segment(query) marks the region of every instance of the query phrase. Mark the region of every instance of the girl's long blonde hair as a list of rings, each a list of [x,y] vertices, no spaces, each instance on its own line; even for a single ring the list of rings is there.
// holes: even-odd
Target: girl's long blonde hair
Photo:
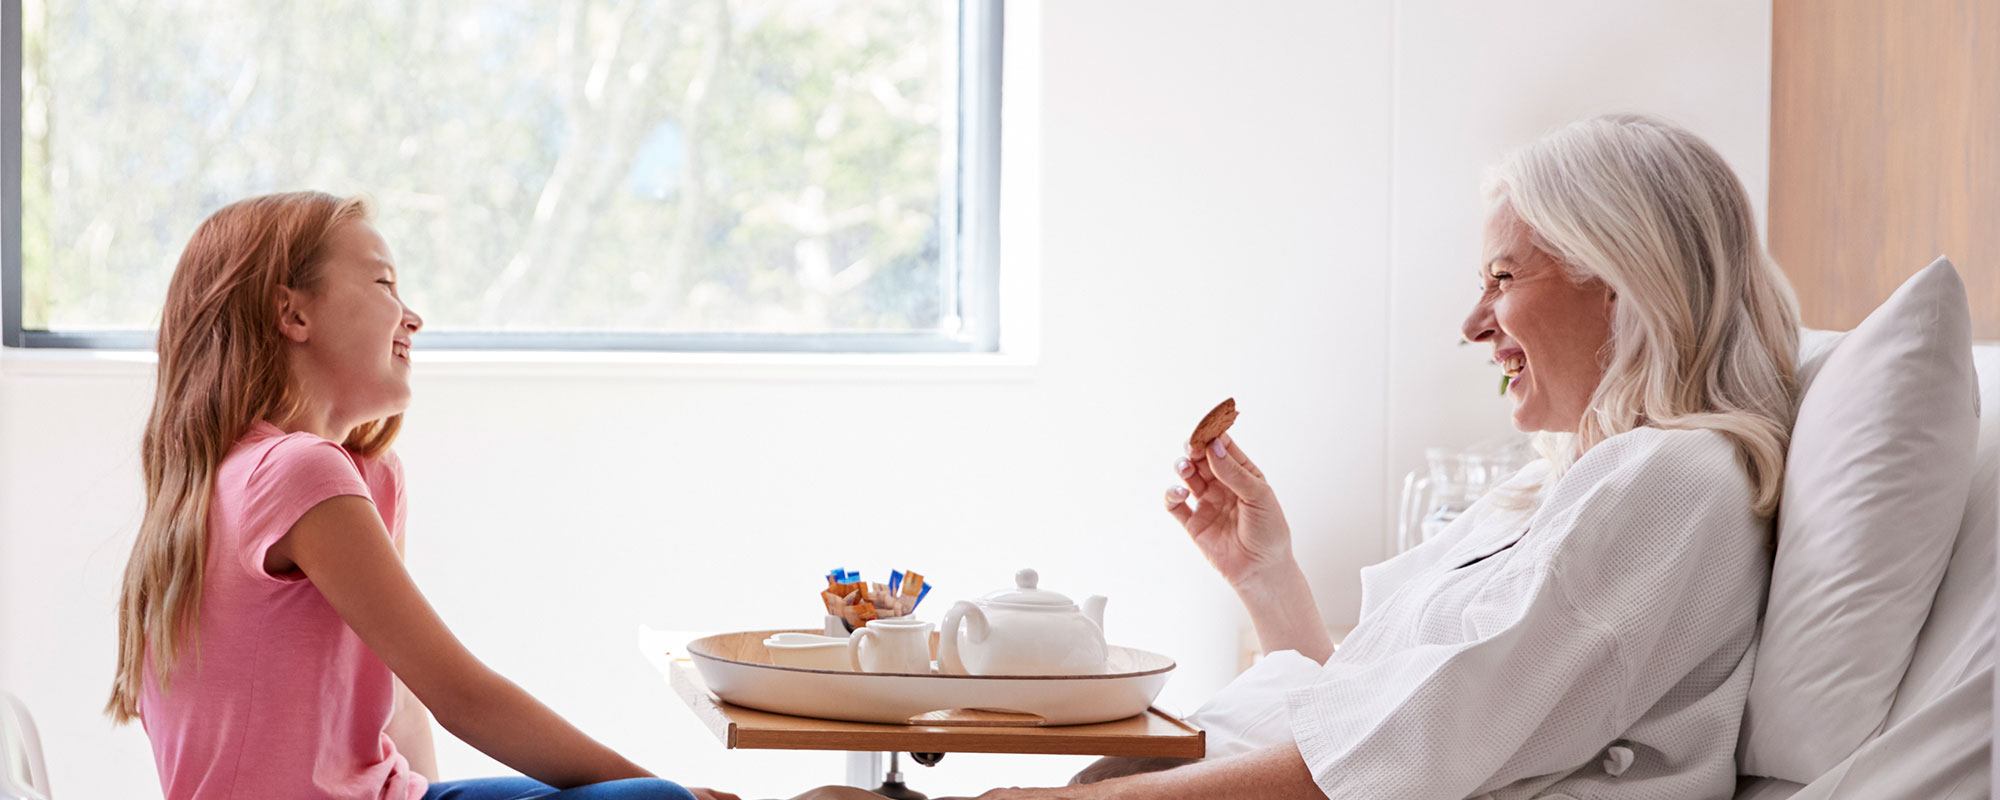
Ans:
[[[341,224],[367,220],[368,208],[361,198],[340,198],[320,192],[298,192],[249,198],[219,209],[198,227],[182,255],[169,286],[157,338],[156,396],[141,444],[147,507],[125,572],[118,610],[118,664],[106,712],[119,724],[136,718],[148,668],[153,669],[160,691],[165,692],[185,645],[197,640],[207,547],[206,536],[217,471],[223,458],[257,420],[288,418],[304,405],[290,376],[286,349],[279,333],[278,290],[281,286],[311,294],[319,281],[327,235]],[[401,425],[400,415],[355,427],[343,445],[364,458],[387,451]]]
[[[1734,442],[1752,479],[1757,513],[1768,516],[1776,511],[1795,404],[1799,317],[1792,287],[1763,248],[1747,194],[1722,157],[1696,135],[1663,120],[1643,115],[1607,115],[1577,122],[1549,134],[1508,156],[1488,177],[1486,189],[1490,205],[1506,204],[1532,231],[1537,245],[1581,278],[1603,279],[1617,295],[1607,370],[1574,434],[1543,434],[1536,443],[1553,466],[1552,482],[1582,453],[1607,438],[1638,427],[1715,430]]]

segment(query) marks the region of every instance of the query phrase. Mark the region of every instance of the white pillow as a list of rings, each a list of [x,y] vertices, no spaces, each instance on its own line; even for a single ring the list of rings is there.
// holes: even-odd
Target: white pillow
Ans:
[[[1812,379],[1803,392],[1789,450],[1769,601],[1749,695],[1739,752],[1739,771],[1809,784],[1874,736],[1886,717],[1945,569],[1966,502],[1977,432],[1976,383],[1971,355],[1969,314],[1964,286],[1951,264],[1942,257],[1911,278],[1854,330],[1839,339],[1808,337],[1807,346],[1833,344],[1822,363],[1801,364],[1800,375]]]

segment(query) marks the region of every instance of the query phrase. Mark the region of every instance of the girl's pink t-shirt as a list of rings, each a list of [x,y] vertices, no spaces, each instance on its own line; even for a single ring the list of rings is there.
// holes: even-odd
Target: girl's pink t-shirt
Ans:
[[[140,708],[167,800],[295,798],[414,800],[429,788],[425,778],[413,771],[385,732],[395,704],[393,674],[338,615],[303,572],[269,575],[263,568],[265,553],[308,511],[327,499],[351,494],[372,499],[393,541],[401,541],[406,504],[401,466],[393,453],[367,461],[311,433],[288,433],[260,421],[228,453],[219,467],[210,514],[198,640],[188,642],[163,694],[149,663]]]

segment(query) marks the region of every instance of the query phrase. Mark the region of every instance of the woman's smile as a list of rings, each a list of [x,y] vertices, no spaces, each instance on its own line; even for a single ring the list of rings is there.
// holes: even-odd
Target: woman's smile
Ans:
[[[1493,362],[1501,367],[1503,374],[1503,392],[1514,398],[1517,403],[1521,401],[1527,388],[1525,382],[1527,371],[1527,360],[1524,352],[1518,348],[1506,348],[1496,351]]]
[[[1491,210],[1484,235],[1485,265],[1481,270],[1482,293],[1460,332],[1468,340],[1494,346],[1493,360],[1504,373],[1503,392],[1514,401],[1513,419],[1518,430],[1574,432],[1604,372],[1603,354],[1610,341],[1614,294],[1600,278],[1574,275],[1568,266],[1543,249],[1534,234],[1504,203]],[[1531,370],[1527,348],[1536,348],[1536,371]]]

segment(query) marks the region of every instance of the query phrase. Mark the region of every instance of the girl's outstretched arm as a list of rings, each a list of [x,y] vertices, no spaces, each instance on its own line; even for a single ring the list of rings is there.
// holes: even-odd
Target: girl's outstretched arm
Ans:
[[[306,513],[280,541],[267,550],[266,571],[302,570],[346,623],[435,716],[444,729],[488,755],[531,778],[560,789],[652,774],[587,736],[515,684],[491,670],[470,653],[441,620],[407,573],[373,504],[362,496],[340,496],[324,501]]]

